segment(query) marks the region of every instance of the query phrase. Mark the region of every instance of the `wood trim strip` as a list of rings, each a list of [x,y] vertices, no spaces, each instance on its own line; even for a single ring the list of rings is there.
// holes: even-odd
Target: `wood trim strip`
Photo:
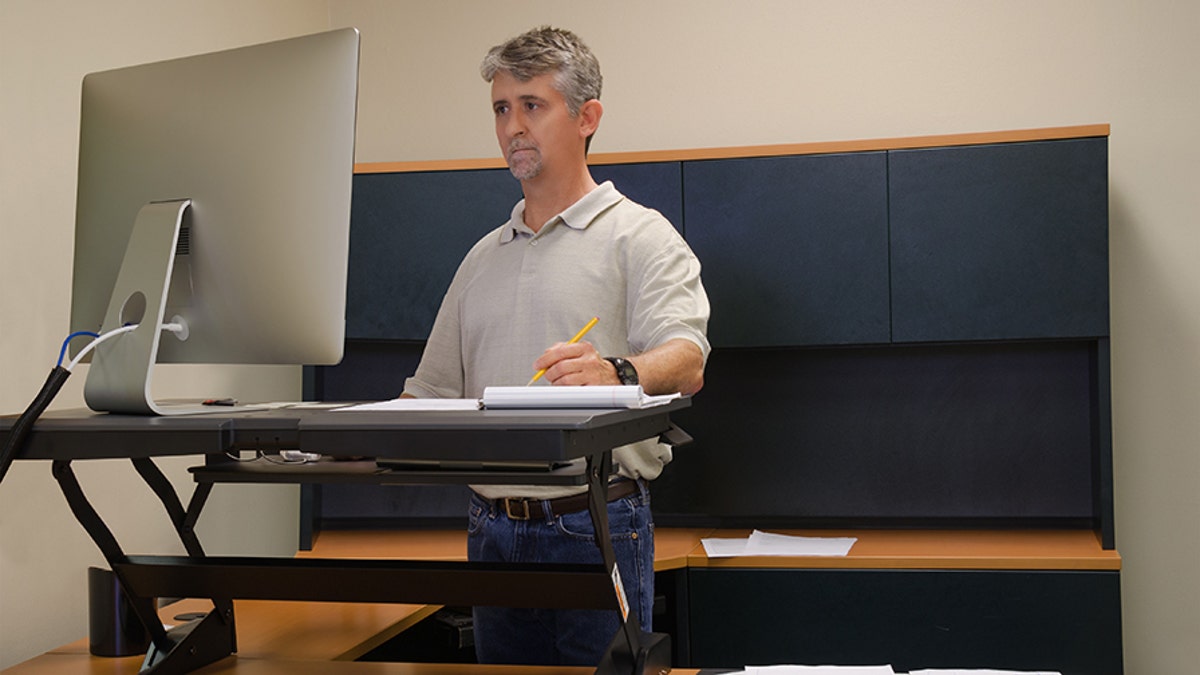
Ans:
[[[656,572],[688,567],[727,568],[939,569],[982,570],[1121,570],[1121,557],[1117,551],[1102,549],[1098,533],[1088,530],[783,530],[778,533],[816,537],[856,537],[858,541],[847,557],[758,557],[708,558],[700,541],[707,537],[739,538],[749,536],[750,530],[714,530],[706,528],[657,528],[656,533]],[[303,552],[297,557],[429,559],[465,560],[466,534],[461,531],[323,531],[311,552]]]
[[[707,160],[876,151],[976,145],[1110,136],[1109,124],[1084,125],[1001,131],[842,141],[813,142],[807,143],[628,152],[596,153],[590,157],[589,164],[598,165]],[[505,163],[502,158],[357,163],[354,170],[358,174],[420,172],[487,169],[505,168]]]
[[[936,530],[818,530],[814,531],[784,531],[779,533],[815,537],[857,537],[858,541],[846,557],[790,557],[766,556],[719,558],[709,558],[701,546],[688,555],[688,567],[794,569],[854,569],[867,570],[892,569],[1003,570],[1120,571],[1121,557],[1117,551],[1102,549],[1097,533],[1089,530],[940,531]],[[748,536],[750,531],[718,531],[709,536],[737,538]]]

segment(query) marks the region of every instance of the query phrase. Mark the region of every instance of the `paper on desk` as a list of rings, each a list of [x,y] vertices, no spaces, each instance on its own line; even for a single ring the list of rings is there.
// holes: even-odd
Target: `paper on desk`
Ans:
[[[481,402],[477,399],[413,398],[398,398],[390,400],[356,405],[338,408],[339,411],[428,411],[451,410],[478,410]]]
[[[485,388],[482,401],[484,408],[620,408],[641,409],[665,404],[681,396],[677,393],[657,396],[646,395],[640,385],[616,385],[612,386],[494,386]]]
[[[750,537],[743,539],[713,538],[701,539],[708,557],[760,556],[808,556],[845,557],[858,539],[851,537],[807,537],[776,534],[754,530]]]
[[[745,555],[745,549],[748,542],[748,538],[703,538],[702,543],[709,558],[724,557],[733,557]]]

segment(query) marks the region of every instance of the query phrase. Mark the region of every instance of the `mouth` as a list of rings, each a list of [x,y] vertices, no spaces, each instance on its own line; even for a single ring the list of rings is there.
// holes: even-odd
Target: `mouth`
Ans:
[[[535,146],[524,144],[526,145],[511,145],[508,150],[508,155],[511,157],[523,152],[536,152],[537,148]]]
[[[542,160],[539,148],[526,142],[518,142],[511,143],[507,150],[505,159],[511,173],[518,179],[523,181],[531,179],[540,174],[542,169]]]

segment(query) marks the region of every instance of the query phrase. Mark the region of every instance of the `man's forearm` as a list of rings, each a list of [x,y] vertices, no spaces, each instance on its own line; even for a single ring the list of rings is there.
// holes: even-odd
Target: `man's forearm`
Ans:
[[[701,348],[689,340],[678,338],[669,341],[660,346],[638,355],[626,357],[638,371],[639,382],[648,394],[665,394],[678,392],[686,395],[698,392],[703,387],[704,360]]]

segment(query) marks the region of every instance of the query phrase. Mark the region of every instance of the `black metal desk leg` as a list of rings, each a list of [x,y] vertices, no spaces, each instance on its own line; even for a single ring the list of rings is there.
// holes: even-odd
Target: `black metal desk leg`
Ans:
[[[621,626],[596,670],[596,675],[642,675],[646,673],[666,673],[670,668],[670,644],[668,636],[642,632],[637,609],[629,603],[620,574],[612,544],[607,515],[608,480],[612,469],[611,451],[588,457],[589,509],[594,528],[596,543],[600,550],[605,569],[612,581],[617,604],[622,615]]]
[[[195,532],[195,525],[213,487],[213,483],[200,483],[196,485],[187,509],[185,510],[173,486],[151,458],[133,458],[131,460],[139,474],[160,500],[189,556],[196,558],[205,558],[205,552]],[[213,614],[229,634],[228,643],[231,651],[236,651],[236,630],[233,604],[231,598],[210,598],[214,605]]]
[[[151,635],[151,645],[140,672],[144,675],[183,675],[231,654],[236,649],[232,601],[228,599],[213,599],[214,609],[201,620],[189,623],[167,632],[157,614],[142,603],[132,603],[133,610]],[[68,460],[54,460],[51,469],[73,514],[101,551],[125,592],[134,597],[142,596],[130,581],[127,569],[132,566],[115,537],[86,497]],[[152,462],[134,460],[135,466],[163,503],[185,546],[191,555],[203,557],[203,552],[191,529],[211,487],[210,485],[193,498],[194,511],[185,512],[166,478]]]
[[[124,591],[132,596],[136,595],[119,567],[129,561],[115,537],[86,497],[72,469],[70,460],[53,460],[52,465],[52,474],[58,483],[70,509],[77,520],[100,550]],[[156,613],[145,615],[147,611],[141,603],[133,602],[131,607],[150,634],[153,645],[160,648],[168,647],[171,643]]]

